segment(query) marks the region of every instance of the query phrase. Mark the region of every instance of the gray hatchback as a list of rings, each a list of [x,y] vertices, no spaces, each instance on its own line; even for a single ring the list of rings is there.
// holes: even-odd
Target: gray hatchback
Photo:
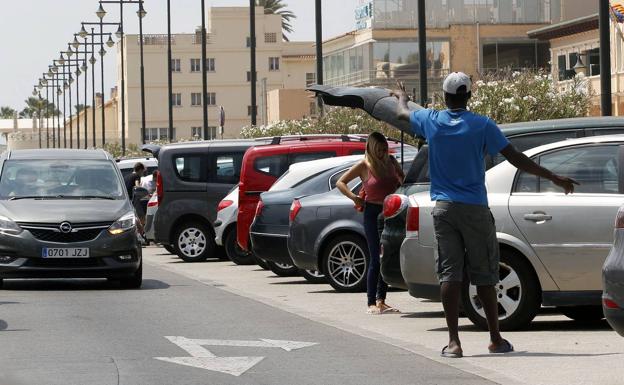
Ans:
[[[137,288],[142,285],[142,261],[141,246],[137,239],[134,210],[128,198],[121,174],[110,155],[102,150],[49,150],[25,150],[5,152],[0,158],[0,283],[7,278],[108,278],[120,280],[123,286]]]

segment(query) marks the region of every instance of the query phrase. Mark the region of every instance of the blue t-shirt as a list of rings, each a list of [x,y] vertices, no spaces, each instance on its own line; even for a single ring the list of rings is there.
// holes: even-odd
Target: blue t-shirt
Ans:
[[[509,142],[495,123],[489,118],[464,110],[453,111],[447,110],[438,111],[430,109],[424,109],[410,113],[410,125],[413,133],[426,139],[429,146],[429,167],[431,183],[431,199],[435,201],[445,201],[488,206],[485,182],[485,165],[484,158],[486,154],[495,155],[507,146]]]

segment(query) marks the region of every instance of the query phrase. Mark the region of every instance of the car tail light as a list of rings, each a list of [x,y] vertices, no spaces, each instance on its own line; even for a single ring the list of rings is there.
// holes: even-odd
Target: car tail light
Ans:
[[[620,308],[618,304],[612,300],[608,298],[603,298],[603,303],[606,308],[611,309],[618,309]]]
[[[417,205],[413,206],[410,205],[407,210],[406,227],[406,236],[417,236],[419,229],[419,208]]]
[[[260,216],[264,207],[263,201],[261,199],[256,206],[255,217],[256,217]]]
[[[615,223],[615,228],[624,228],[624,212],[623,208],[620,208],[617,213]]]
[[[296,217],[302,206],[301,205],[299,201],[299,200],[296,199],[292,202],[289,214],[289,219],[292,223]]]
[[[150,198],[148,202],[147,207],[157,207],[158,205],[158,196],[157,194],[153,194],[151,198]]]
[[[221,210],[226,208],[232,205],[233,203],[233,201],[229,200],[221,200],[218,205],[217,210],[217,211],[221,211]]]
[[[156,182],[156,193],[158,201],[158,202],[162,202],[164,195],[164,188],[162,176],[160,171],[157,171]]]
[[[383,208],[383,214],[385,218],[390,218],[394,217],[402,211],[407,205],[407,196],[400,194],[391,194],[384,199]]]

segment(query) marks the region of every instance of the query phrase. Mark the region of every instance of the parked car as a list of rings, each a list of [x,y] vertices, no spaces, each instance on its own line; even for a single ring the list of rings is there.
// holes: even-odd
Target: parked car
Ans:
[[[321,271],[334,289],[340,292],[352,292],[361,291],[366,288],[366,274],[369,256],[364,232],[362,212],[355,209],[352,201],[335,188],[330,191],[293,200],[290,211],[290,223],[287,244],[289,254],[296,266],[302,269]],[[416,148],[406,145],[404,156],[404,169],[409,169],[411,162],[416,154]],[[354,193],[358,195],[362,182],[357,177],[347,185]]]
[[[252,254],[244,250],[242,250],[236,241],[236,221],[238,213],[238,205],[239,189],[237,184],[219,203],[217,209],[217,218],[215,222],[215,240],[216,244],[224,247],[227,257],[233,262],[240,265],[245,265],[254,264],[255,260]]]
[[[489,203],[496,225],[501,254],[500,283],[496,286],[499,299],[499,316],[501,328],[506,330],[522,328],[531,322],[541,305],[555,306],[568,317],[579,320],[601,319],[603,315],[601,307],[601,269],[611,245],[613,218],[624,201],[624,177],[621,172],[620,160],[624,154],[624,135],[581,138],[554,143],[524,151],[536,162],[557,174],[571,177],[580,183],[573,194],[566,195],[550,181],[519,171],[508,162],[504,162],[486,172]],[[407,236],[401,247],[400,257],[401,270],[412,297],[438,299],[439,285],[435,272],[435,241],[431,211],[435,204],[426,191],[409,196],[407,215]],[[474,286],[468,286],[462,293],[463,310],[475,325],[486,328],[486,320]]]
[[[213,225],[216,218],[218,202],[238,183],[244,152],[252,146],[267,143],[267,140],[214,140],[173,144],[162,146],[144,145],[142,150],[151,152],[159,161],[159,171],[156,183],[156,191],[158,202],[158,210],[153,220],[155,242],[165,245],[172,245],[177,255],[186,262],[202,261],[215,254],[215,234]]]
[[[145,166],[145,176],[151,176],[153,172],[158,169],[158,162],[156,158],[152,157],[135,157],[131,158],[119,158],[115,160],[117,165],[121,171],[124,177],[127,175],[132,173],[134,165],[139,162]]]
[[[287,171],[290,165],[300,162],[339,156],[361,154],[365,153],[366,137],[361,135],[308,135],[304,136],[294,136],[278,137],[273,140],[270,145],[256,147],[247,152],[243,160],[239,189],[239,202],[237,222],[237,241],[244,250],[251,250],[249,243],[249,230],[253,220],[260,194],[268,190],[279,177]]]
[[[250,232],[253,253],[264,260],[268,261],[269,268],[277,275],[284,276],[300,273],[294,263],[288,252],[287,243],[290,209],[293,199],[325,192],[334,188],[337,181],[344,172],[355,163],[363,159],[362,155],[331,158],[293,164],[268,191],[261,194]],[[300,274],[310,282],[324,282],[324,277],[315,270],[305,270],[301,269]]]
[[[610,252],[605,261],[602,274],[603,278],[603,285],[602,306],[604,314],[608,322],[617,333],[624,337],[624,206],[621,206],[617,213],[615,223],[614,238],[613,245]]]
[[[104,278],[120,280],[124,287],[139,288],[142,282],[142,259],[141,246],[137,238],[135,213],[128,196],[121,173],[110,155],[102,150],[20,150],[4,152],[0,157],[0,228],[0,284],[7,278]]]

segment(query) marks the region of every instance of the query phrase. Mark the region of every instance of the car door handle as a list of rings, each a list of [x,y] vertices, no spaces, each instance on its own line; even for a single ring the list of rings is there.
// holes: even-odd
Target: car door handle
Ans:
[[[552,220],[552,216],[544,213],[533,213],[531,214],[526,214],[524,215],[524,219],[529,221],[540,222]]]

